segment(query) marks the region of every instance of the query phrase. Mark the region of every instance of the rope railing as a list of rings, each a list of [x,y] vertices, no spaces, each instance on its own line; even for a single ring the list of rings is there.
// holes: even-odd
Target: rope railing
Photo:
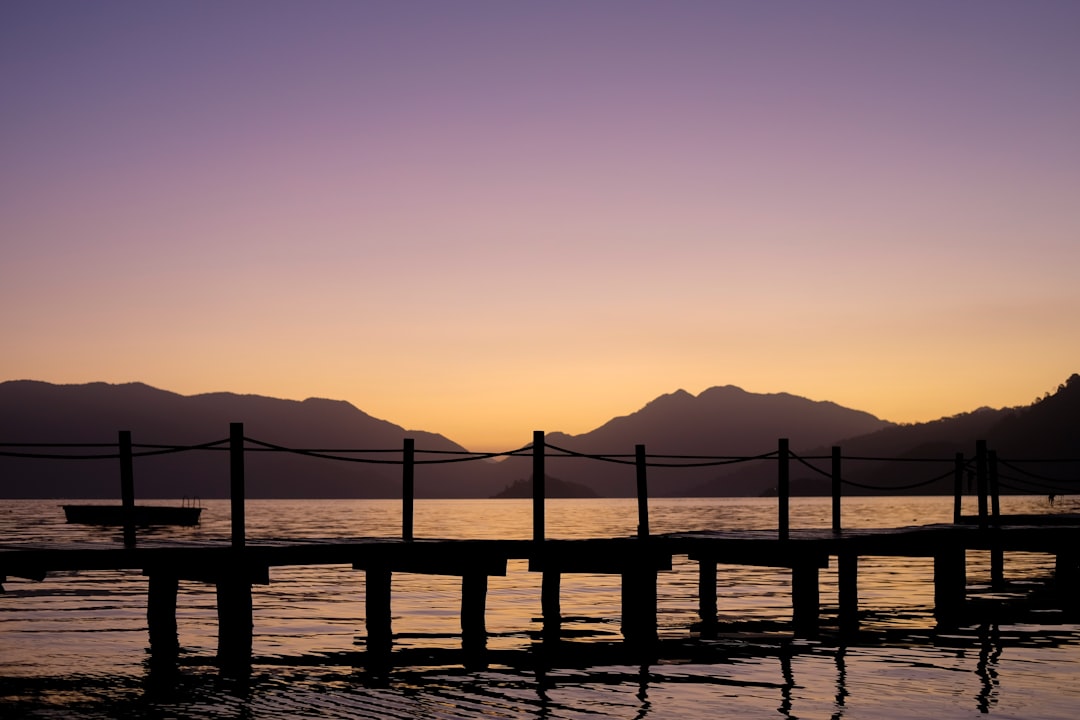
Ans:
[[[1048,482],[1080,482],[1080,479],[1073,479],[1053,478],[1026,470],[1016,465],[1017,462],[1030,462],[1028,461],[1007,461],[999,458],[998,462],[1004,467],[1006,467],[1013,471],[1032,478]],[[1063,464],[1070,462],[1080,462],[1080,461],[1059,461]]]
[[[400,448],[291,447],[244,436],[244,441],[258,447],[245,447],[245,452],[279,452],[303,455],[322,459],[375,464],[402,464],[402,458],[382,459],[350,457],[354,455],[401,454]],[[118,448],[117,443],[20,443],[0,442],[0,456],[37,459],[93,460],[118,458],[120,453],[53,453],[27,452],[22,449],[95,449]],[[672,468],[696,468],[731,465],[778,458],[776,450],[753,455],[649,454],[647,467]],[[414,460],[415,464],[438,464],[510,457],[527,457],[534,447],[530,444],[513,450],[490,452],[415,448],[416,455],[442,455],[453,457],[442,459]],[[139,443],[132,445],[134,458],[201,450],[226,450],[229,442],[228,438],[203,443],[183,445]],[[1080,483],[1080,478],[1054,478],[1019,467],[1019,463],[1080,464],[1080,458],[1039,459],[1031,458],[1008,460],[999,458],[1000,465],[1022,475],[1052,483]],[[627,465],[635,465],[635,453],[597,453],[577,451],[545,443],[545,451],[555,451],[547,457],[571,457]],[[952,458],[934,457],[900,457],[841,455],[842,461],[905,463],[952,463]],[[799,455],[791,451],[789,456],[808,469],[827,478],[831,474],[809,461],[830,460],[830,455]],[[952,472],[945,474],[910,486],[915,487],[939,480]],[[969,458],[965,467],[972,468],[975,460]],[[657,462],[657,460],[678,460],[691,462]],[[863,487],[845,478],[843,483]],[[908,486],[883,486],[883,488]]]
[[[955,467],[951,467],[946,472],[926,480],[898,485],[873,485],[859,482],[840,477],[839,481],[844,485],[870,490],[907,490],[930,486],[955,475]],[[792,452],[790,457],[814,472],[828,478],[833,479],[833,474],[812,464],[807,460],[814,459],[831,459],[832,456],[819,456],[815,458],[804,458]],[[850,459],[840,455],[840,459]],[[935,462],[947,462],[939,459]]]
[[[79,461],[94,460],[117,459],[120,457],[120,452],[91,454],[45,453],[19,452],[4,450],[0,450],[0,457],[5,457],[29,459],[81,460]]]
[[[228,450],[228,438],[195,445],[179,446],[133,444],[131,448],[143,448],[147,450],[141,452],[133,452],[132,457],[144,457],[164,455],[197,450]]]
[[[121,458],[120,446],[116,443],[0,443],[0,448],[42,448],[59,449],[72,448],[76,449],[87,448],[116,448],[118,452],[87,454],[55,453],[30,453],[6,450],[0,450],[0,456],[35,459],[83,460],[112,459]],[[132,448],[144,448],[145,452],[132,452],[132,457],[144,457],[169,454],[194,450],[224,450],[228,440],[224,439],[195,445],[178,445],[132,444]]]
[[[233,546],[244,547],[244,456],[250,453],[285,453],[322,460],[402,467],[402,540],[412,540],[415,466],[451,464],[512,457],[531,457],[534,541],[544,540],[545,459],[572,458],[635,467],[639,516],[638,537],[649,538],[647,468],[699,469],[775,460],[777,467],[778,529],[782,540],[789,538],[790,464],[792,460],[813,473],[831,480],[834,532],[841,532],[840,511],[841,488],[845,486],[869,491],[898,492],[925,488],[952,477],[954,482],[954,522],[959,523],[963,479],[978,479],[980,529],[988,526],[988,515],[998,522],[1000,488],[1015,492],[1047,491],[1065,494],[1073,489],[1064,485],[1073,482],[1026,470],[1018,465],[1041,460],[1001,460],[985,441],[977,441],[974,459],[957,452],[953,458],[844,456],[839,447],[833,447],[831,455],[800,455],[791,451],[789,439],[778,439],[778,449],[755,455],[646,454],[645,445],[636,445],[634,454],[584,452],[546,443],[543,431],[534,431],[532,444],[501,452],[477,452],[449,449],[417,449],[413,440],[405,437],[401,448],[291,447],[245,436],[242,423],[232,423],[227,439],[189,445],[133,444],[130,431],[120,431],[118,443],[0,443],[0,457],[67,460],[120,460],[122,494],[125,510],[125,543],[134,546],[134,529],[128,509],[133,508],[132,459],[194,451],[228,451],[229,457]],[[929,478],[898,484],[856,481],[842,474],[843,461],[886,463],[950,463],[948,470]],[[832,463],[828,471],[813,463],[828,459]],[[1051,460],[1059,465],[1080,460]],[[1001,467],[1013,471],[1013,475],[999,473]]]
[[[1045,482],[1036,481],[998,473],[999,483],[1002,487],[1006,487],[1019,493],[1030,493],[1032,489],[1037,489],[1043,491],[1050,491],[1055,493],[1064,494],[1075,491],[1075,487],[1070,488]],[[1013,485],[1001,481],[1010,481],[1017,484]]]
[[[847,480],[841,481],[846,485],[863,489],[874,490],[907,490],[930,486],[954,475],[954,470],[951,469],[941,474],[926,480],[910,483],[898,485],[873,485]]]

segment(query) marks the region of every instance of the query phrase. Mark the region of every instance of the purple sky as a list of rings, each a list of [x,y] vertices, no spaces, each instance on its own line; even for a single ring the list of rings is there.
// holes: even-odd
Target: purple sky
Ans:
[[[979,406],[1026,404],[1080,368],[1080,2],[407,2],[4,2],[0,9],[0,379],[142,381],[182,393],[228,390],[291,397],[334,396],[404,426],[439,431],[473,449],[502,449],[527,443],[532,429],[583,432],[680,386],[694,393],[721,384],[832,400],[897,421],[927,420]]]

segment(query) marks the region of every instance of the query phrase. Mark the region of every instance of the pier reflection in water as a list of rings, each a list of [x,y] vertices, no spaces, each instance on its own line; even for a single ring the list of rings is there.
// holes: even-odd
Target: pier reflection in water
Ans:
[[[503,717],[507,718],[752,717],[972,717],[983,714],[1031,718],[1073,718],[1080,704],[1074,681],[1080,671],[1080,626],[1061,609],[1026,605],[998,619],[985,614],[992,600],[973,602],[971,623],[947,630],[935,626],[931,559],[863,558],[860,563],[861,633],[845,640],[827,630],[813,641],[791,635],[790,573],[783,569],[719,566],[718,612],[721,622],[714,637],[702,639],[689,629],[697,621],[696,565],[677,557],[671,572],[659,573],[659,652],[646,662],[629,655],[619,637],[619,579],[601,575],[566,575],[562,585],[565,647],[553,655],[540,650],[540,573],[529,573],[526,561],[510,561],[506,577],[491,577],[488,598],[489,659],[486,670],[464,670],[460,650],[460,579],[402,574],[394,576],[394,669],[372,674],[363,659],[364,575],[346,566],[273,568],[270,585],[255,588],[254,666],[250,678],[225,678],[214,665],[217,627],[214,587],[182,580],[177,614],[182,653],[176,669],[151,669],[146,653],[146,579],[137,573],[85,572],[50,578],[41,583],[10,580],[0,601],[0,715],[89,717]],[[399,504],[394,501],[249,501],[248,537],[347,537],[397,534],[400,530]],[[417,537],[529,537],[529,502],[507,501],[418,501]],[[698,527],[770,527],[775,505],[766,499],[654,500],[651,520],[654,533]],[[548,537],[632,535],[637,517],[633,500],[549,500]],[[108,541],[116,531],[66,526],[56,502],[8,501],[0,509],[0,530],[6,539]],[[951,516],[951,498],[846,499],[845,527],[946,523]],[[1054,570],[1052,556],[1017,552],[1007,556],[1006,579],[1014,585],[990,596],[999,600],[1025,596]],[[201,527],[161,529],[156,537],[229,541],[227,502],[208,501]],[[829,527],[829,500],[800,499],[792,505],[792,527]],[[989,553],[969,553],[969,589],[989,590]],[[824,613],[837,605],[835,568],[821,571]],[[1041,511],[1045,498],[1005,498],[1003,512]]]

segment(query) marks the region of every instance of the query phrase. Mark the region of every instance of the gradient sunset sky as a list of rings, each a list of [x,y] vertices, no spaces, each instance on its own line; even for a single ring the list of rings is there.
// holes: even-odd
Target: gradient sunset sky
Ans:
[[[858,408],[895,422],[921,421],[988,406],[1027,404],[1080,370],[1080,3],[1074,0],[839,2],[706,1],[168,2],[5,0],[0,9],[0,377],[61,383],[138,381],[185,394],[225,390],[290,398],[335,397],[405,427],[440,432],[473,450],[505,450],[529,443],[532,429],[583,433],[668,391],[734,384],[754,392],[787,392]]]

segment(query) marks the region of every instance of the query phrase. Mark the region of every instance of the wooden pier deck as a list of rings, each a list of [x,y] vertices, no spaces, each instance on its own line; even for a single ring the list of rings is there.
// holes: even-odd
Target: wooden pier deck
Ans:
[[[956,457],[953,523],[878,529],[842,529],[840,514],[840,448],[833,448],[833,521],[830,529],[790,528],[787,439],[778,441],[778,516],[776,529],[748,530],[718,529],[658,534],[650,533],[644,445],[635,448],[639,529],[636,536],[564,540],[545,537],[544,436],[538,430],[533,439],[533,536],[532,540],[414,539],[412,524],[413,447],[408,440],[403,453],[402,538],[248,540],[245,528],[244,456],[246,440],[240,423],[231,425],[229,442],[231,539],[227,544],[138,538],[130,512],[122,543],[38,544],[0,542],[0,584],[12,577],[42,580],[51,573],[90,570],[138,571],[147,576],[147,620],[152,658],[173,663],[179,651],[176,616],[180,579],[214,584],[217,593],[218,659],[224,666],[250,665],[254,627],[252,586],[271,582],[270,568],[288,566],[348,565],[365,575],[366,652],[373,663],[389,663],[393,642],[391,581],[394,573],[461,577],[461,639],[465,658],[483,665],[487,638],[485,611],[489,577],[506,575],[509,561],[527,561],[528,572],[541,574],[542,640],[557,645],[561,639],[561,579],[566,574],[587,573],[617,576],[621,590],[621,630],[627,646],[646,649],[657,644],[658,574],[672,569],[675,557],[698,563],[698,625],[706,631],[717,624],[718,565],[747,565],[791,569],[792,632],[815,635],[821,622],[820,571],[835,561],[838,581],[839,631],[857,631],[859,620],[859,559],[866,556],[933,557],[934,613],[941,624],[954,623],[966,609],[968,550],[990,551],[992,583],[1002,582],[1005,552],[1039,552],[1056,556],[1056,583],[1074,601],[1080,585],[1080,515],[1000,515],[993,453],[979,443],[976,466],[979,477],[979,515],[973,518],[960,515],[960,486],[966,463]],[[120,432],[121,495],[125,509],[134,508],[131,433]]]
[[[250,662],[253,633],[258,624],[252,610],[252,586],[270,583],[270,569],[279,566],[348,565],[364,573],[368,657],[388,663],[393,644],[391,581],[394,572],[461,577],[461,640],[465,658],[483,659],[486,646],[485,609],[488,577],[506,575],[508,560],[527,560],[529,571],[543,573],[541,599],[544,642],[560,640],[560,580],[567,573],[610,574],[622,587],[622,635],[629,646],[646,647],[657,640],[657,575],[672,568],[673,557],[684,556],[698,565],[700,628],[715,627],[719,565],[754,565],[791,569],[792,632],[797,635],[815,635],[821,618],[819,571],[837,562],[840,630],[852,631],[858,628],[858,558],[870,556],[934,557],[935,616],[944,624],[963,616],[966,593],[966,554],[968,550],[1043,552],[1057,556],[1058,583],[1076,590],[1080,549],[1080,516],[1064,516],[1012,524],[1004,517],[1001,526],[985,530],[969,524],[940,524],[900,528],[847,530],[837,533],[827,529],[797,529],[781,540],[774,530],[702,531],[633,537],[562,540],[404,540],[389,538],[249,541],[243,548],[195,542],[150,542],[131,548],[92,543],[62,545],[0,544],[0,582],[11,576],[41,580],[51,573],[87,570],[136,570],[148,576],[147,615],[151,652],[159,660],[175,659],[179,649],[176,620],[179,580],[193,580],[213,584],[217,587],[220,661],[233,665]]]

